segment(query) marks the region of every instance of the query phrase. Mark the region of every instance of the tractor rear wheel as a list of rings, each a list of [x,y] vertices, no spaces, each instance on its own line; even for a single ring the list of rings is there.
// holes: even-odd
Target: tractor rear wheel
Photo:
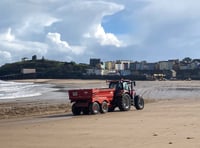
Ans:
[[[118,106],[121,112],[122,111],[126,111],[130,110],[131,106],[131,97],[127,94],[123,94],[121,98],[118,99]]]
[[[100,113],[101,111],[101,113],[105,113],[108,112],[108,105],[106,101],[103,101],[101,105]]]
[[[134,100],[135,102],[135,108],[138,110],[142,110],[144,107],[144,98],[143,100],[142,96],[135,96]]]
[[[81,113],[81,108],[80,107],[76,107],[76,103],[75,102],[72,106],[72,111],[73,115],[80,115]]]
[[[96,102],[92,102],[94,103],[91,103],[89,108],[92,115],[93,114],[98,114],[100,111],[100,107],[98,103]]]

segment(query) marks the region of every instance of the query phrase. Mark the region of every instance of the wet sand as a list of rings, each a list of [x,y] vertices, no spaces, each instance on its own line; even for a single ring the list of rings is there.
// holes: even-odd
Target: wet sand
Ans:
[[[187,148],[185,147],[195,148],[200,147],[200,96],[197,95],[199,90],[200,85],[198,81],[167,82],[152,82],[138,82],[137,90],[141,93],[148,99],[155,99],[156,102],[145,104],[145,108],[141,111],[136,111],[133,106],[130,112],[120,112],[116,110],[115,112],[111,113],[97,115],[79,116],[73,117],[70,111],[60,113],[55,115],[44,115],[34,116],[27,118],[23,118],[0,120],[0,141],[1,147],[8,148],[36,148],[34,147],[45,148],[65,147],[74,148],[94,148],[111,147],[120,148],[124,147],[129,148],[137,147],[146,148],[146,147],[151,148],[160,147],[165,148],[172,147],[176,148],[178,147]],[[62,80],[61,86],[66,84],[66,79],[64,83]],[[92,82],[86,82],[91,84],[95,84]],[[158,95],[162,95],[160,100]],[[166,97],[163,96],[165,91]],[[155,96],[153,92],[157,93]],[[172,97],[170,99],[170,92]],[[76,83],[73,80],[72,83]],[[184,97],[184,92],[186,97]]]

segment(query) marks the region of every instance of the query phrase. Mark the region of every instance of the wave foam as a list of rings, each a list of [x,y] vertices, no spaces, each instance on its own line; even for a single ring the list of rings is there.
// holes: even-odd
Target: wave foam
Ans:
[[[49,84],[43,84],[25,83],[12,82],[2,81],[0,79],[0,99],[8,99],[23,98],[28,97],[39,96],[46,92],[52,91],[56,89],[51,88],[51,85]]]

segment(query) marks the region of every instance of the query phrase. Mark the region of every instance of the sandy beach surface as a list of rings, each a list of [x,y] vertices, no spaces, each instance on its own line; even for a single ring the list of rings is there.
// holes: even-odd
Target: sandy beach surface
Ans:
[[[129,148],[139,147],[144,148],[153,148],[157,147],[162,148],[176,147],[187,148],[200,148],[200,96],[198,96],[200,85],[198,81],[186,81],[182,82],[138,82],[138,91],[144,95],[147,99],[154,99],[157,101],[145,104],[144,110],[138,111],[133,107],[132,107],[131,111],[125,112],[119,112],[117,109],[115,112],[96,115],[72,116],[70,111],[63,110],[62,112],[54,114],[43,114],[35,116],[29,116],[22,118],[16,118],[0,120],[0,143],[1,147],[6,148],[61,148],[65,147],[70,148],[96,148],[109,147],[120,148],[124,147]],[[57,84],[65,86],[66,82],[59,80]],[[99,86],[103,85],[103,81],[99,81]],[[92,80],[89,85],[95,84]],[[47,83],[45,79],[43,82]],[[73,84],[77,82],[72,81]],[[83,86],[85,83],[83,80]],[[165,93],[166,97],[163,96]]]

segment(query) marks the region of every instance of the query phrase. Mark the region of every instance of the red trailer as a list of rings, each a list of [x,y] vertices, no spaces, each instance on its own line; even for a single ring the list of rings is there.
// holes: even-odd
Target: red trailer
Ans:
[[[142,97],[136,94],[135,90],[133,88],[133,84],[135,87],[135,82],[128,80],[116,80],[112,81],[109,81],[109,88],[84,89],[68,90],[69,96],[69,98],[73,104],[72,107],[72,111],[74,115],[80,115],[81,113],[86,114],[98,114],[99,112],[104,113],[108,112],[109,111],[114,111],[115,107],[120,107],[118,108],[122,111],[126,111],[130,110],[131,105],[135,105],[136,109],[140,110],[144,108],[144,101]]]

